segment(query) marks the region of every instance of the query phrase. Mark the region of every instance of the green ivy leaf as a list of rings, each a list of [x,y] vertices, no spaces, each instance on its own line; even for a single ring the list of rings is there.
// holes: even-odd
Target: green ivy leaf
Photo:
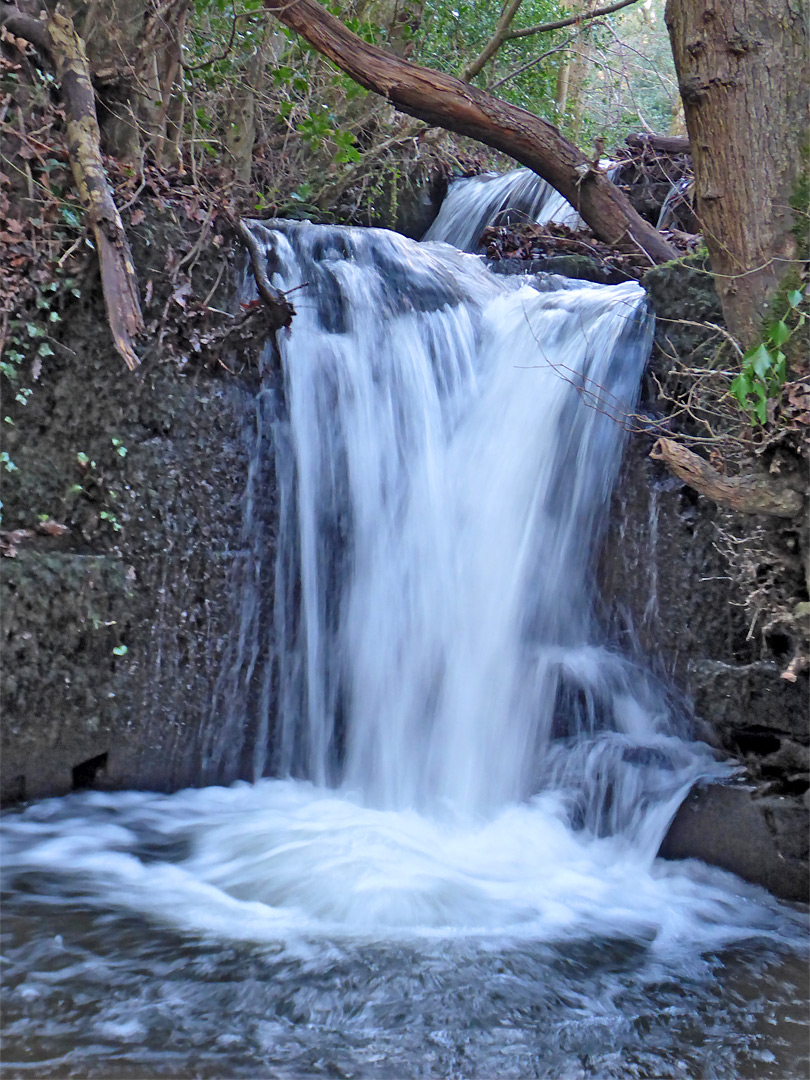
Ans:
[[[781,347],[791,336],[791,331],[785,323],[784,320],[780,320],[769,329],[769,338],[777,348]]]
[[[753,405],[753,412],[761,424],[765,424],[767,417],[767,397],[765,391],[762,386],[757,384],[754,388],[757,399]]]
[[[802,303],[803,297],[801,290],[792,290],[787,293],[787,303],[793,308],[797,308]]]
[[[748,395],[751,391],[751,382],[749,377],[744,371],[735,377],[730,386],[731,392],[742,407],[745,407]]]
[[[748,361],[749,365],[760,378],[764,377],[772,367],[772,358],[770,353],[765,345],[761,343],[753,352]]]
[[[60,213],[63,221],[67,224],[74,227],[80,227],[82,223],[80,215],[72,208],[67,206],[60,207]]]

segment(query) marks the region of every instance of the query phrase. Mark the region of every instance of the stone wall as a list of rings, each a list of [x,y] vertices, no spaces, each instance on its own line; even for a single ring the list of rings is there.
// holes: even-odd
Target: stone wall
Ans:
[[[1,559],[3,676],[1,789],[4,802],[61,794],[77,787],[135,787],[170,790],[211,779],[227,781],[250,774],[251,727],[233,732],[227,764],[210,760],[217,684],[233,620],[230,580],[244,554],[240,550],[241,498],[247,475],[246,439],[250,435],[255,387],[220,368],[206,369],[183,356],[153,355],[135,374],[127,371],[112,345],[94,268],[91,264],[78,301],[67,297],[60,322],[48,328],[53,350],[36,378],[23,371],[32,392],[23,406],[4,385],[3,446],[16,469],[2,473],[6,551]],[[154,267],[170,258],[171,235],[153,224],[136,236],[138,266]],[[41,530],[43,519],[68,526],[60,537]],[[222,290],[234,293],[230,274]]]
[[[648,411],[653,434],[630,437],[614,502],[599,574],[613,639],[625,650],[640,652],[645,662],[679,690],[695,735],[746,766],[732,793],[695,792],[681,810],[662,852],[673,857],[695,856],[722,865],[793,899],[807,898],[808,810],[810,722],[807,671],[793,683],[780,676],[791,656],[784,635],[763,633],[752,619],[744,591],[723,551],[722,536],[743,536],[759,525],[775,548],[801,540],[802,523],[740,515],[724,510],[672,477],[661,463],[648,457],[657,433],[667,430],[655,424],[655,412],[665,426],[665,415],[648,376],[643,405]],[[719,322],[721,317],[710,279],[698,270],[674,266],[653,271],[645,280],[658,318],[653,371],[664,377],[667,354],[700,356],[701,327],[676,322]]]

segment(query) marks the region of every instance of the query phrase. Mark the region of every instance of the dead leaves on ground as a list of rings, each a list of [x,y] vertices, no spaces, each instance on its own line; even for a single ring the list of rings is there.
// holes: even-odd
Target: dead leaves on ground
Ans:
[[[36,538],[37,534],[48,536],[55,539],[63,538],[70,530],[68,526],[50,519],[38,523],[35,529],[23,528],[12,530],[0,531],[0,555],[7,558],[17,558],[18,550],[21,545]]]

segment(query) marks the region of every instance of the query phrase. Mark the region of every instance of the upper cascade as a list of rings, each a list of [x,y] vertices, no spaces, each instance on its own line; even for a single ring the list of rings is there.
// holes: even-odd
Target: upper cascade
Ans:
[[[539,223],[556,222],[574,228],[581,224],[581,218],[575,209],[553,187],[531,170],[523,168],[502,174],[492,172],[456,180],[451,184],[438,215],[422,239],[447,242],[464,251],[477,252],[479,239],[486,226],[530,222]]]

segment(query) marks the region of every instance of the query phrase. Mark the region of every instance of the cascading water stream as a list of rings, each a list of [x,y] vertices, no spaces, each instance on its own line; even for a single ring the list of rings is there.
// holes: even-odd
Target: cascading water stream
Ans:
[[[707,761],[698,754],[686,769],[680,743],[673,764],[671,728],[644,677],[594,642],[588,574],[592,549],[619,464],[625,417],[631,412],[651,337],[642,291],[633,284],[613,289],[546,277],[532,285],[491,277],[476,260],[418,247],[391,234],[304,226],[260,227],[278,283],[289,290],[308,280],[317,304],[305,304],[290,340],[282,344],[297,465],[297,499],[288,491],[281,501],[298,517],[299,543],[283,553],[276,593],[281,604],[293,594],[289,580],[301,574],[300,610],[282,613],[281,624],[300,623],[298,655],[287,657],[291,680],[282,679],[278,769],[322,783],[337,782],[377,808],[483,815],[547,788],[567,752],[595,755],[611,776],[603,793],[618,808],[630,774],[635,806],[638,773],[648,767],[660,784],[662,760],[673,796]],[[645,742],[657,747],[645,767],[629,747]],[[585,820],[591,829],[604,822],[604,808],[594,805]],[[567,794],[573,795],[571,771],[563,767]]]
[[[453,181],[435,219],[424,236],[423,240],[448,242],[463,251],[476,252],[482,231],[488,226],[527,223],[543,224],[553,222],[575,228],[582,226],[582,221],[576,209],[548,183],[531,170],[523,168],[503,173],[490,172]],[[601,164],[611,178],[617,166],[606,160]]]
[[[644,295],[636,284],[608,287],[548,277],[496,278],[474,256],[380,232],[279,222],[254,225],[276,285],[296,290],[296,320],[280,337],[283,393],[271,349],[247,447],[251,460],[236,585],[234,642],[214,706],[225,720],[208,765],[242,756],[240,724],[255,709],[254,783],[164,794],[92,792],[37,804],[5,817],[3,884],[21,898],[13,916],[23,929],[7,951],[23,992],[31,971],[65,961],[80,990],[71,1029],[81,1031],[99,964],[130,1006],[125,1016],[100,1004],[104,1038],[128,1039],[133,1015],[148,1051],[123,1058],[152,1068],[168,1037],[154,1017],[153,999],[185,1003],[173,1022],[195,1049],[204,1044],[225,1070],[202,1075],[256,1075],[256,1062],[308,1076],[333,1060],[343,1075],[413,1075],[423,1067],[439,1075],[567,1075],[587,1057],[606,1076],[624,1076],[625,1046],[632,1046],[641,1075],[663,1075],[669,1051],[648,1059],[629,1017],[676,1008],[681,980],[703,978],[703,954],[744,942],[793,947],[799,933],[797,917],[760,891],[709,867],[657,863],[655,855],[670,818],[695,779],[724,773],[707,748],[689,741],[660,686],[604,642],[593,615],[592,563],[651,337]],[[245,989],[235,1002],[211,1006],[216,1017],[243,1011],[256,1025],[244,1062],[227,1031],[199,1036],[198,1001],[231,984]],[[260,503],[273,451],[279,513],[272,547]],[[600,1046],[621,1037],[616,1062],[576,1026],[585,1014],[604,1017]],[[50,944],[27,945],[29,923],[42,910]],[[91,1024],[76,1061],[94,1061],[99,1033]],[[262,942],[263,953],[228,953],[227,942]],[[186,989],[167,964],[193,966]],[[170,962],[154,944],[169,933]]]
[[[550,185],[529,169],[518,169],[503,174],[491,173],[456,180],[451,184],[437,216],[425,235],[423,240],[448,242],[463,251],[476,252],[480,235],[487,226],[533,222],[538,223],[555,222],[575,227],[582,222],[577,211]]]

